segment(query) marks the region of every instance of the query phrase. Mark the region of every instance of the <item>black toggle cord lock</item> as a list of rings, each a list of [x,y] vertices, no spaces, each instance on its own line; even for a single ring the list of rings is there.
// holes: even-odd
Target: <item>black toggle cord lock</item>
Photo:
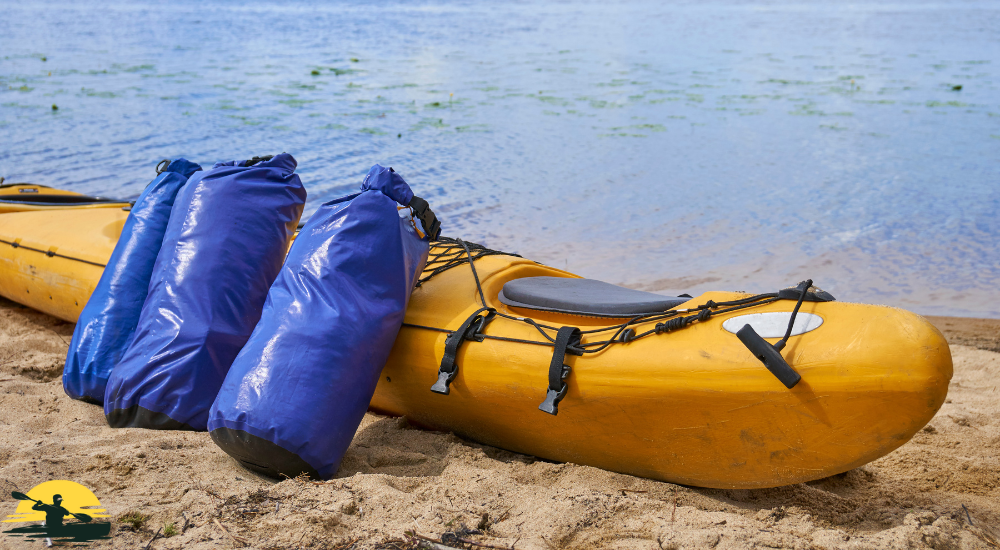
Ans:
[[[741,341],[787,389],[791,389],[801,380],[801,376],[787,363],[780,353],[785,346],[794,326],[794,321],[801,306],[807,295],[814,294],[807,292],[814,282],[810,279],[800,283],[794,291],[798,299],[789,321],[784,337],[772,346],[760,336],[756,332],[748,323],[735,334]],[[831,295],[828,300],[824,299],[816,300],[814,295],[812,301],[828,301],[833,299]],[[816,294],[823,292],[819,290]]]
[[[579,349],[582,334],[580,329],[576,327],[564,326],[558,330],[554,344],[554,350],[548,373],[549,383],[545,399],[539,407],[540,410],[554,416],[558,414],[558,404],[565,396],[568,390],[568,384],[564,381],[570,373],[570,366],[564,364],[565,354],[582,355]]]

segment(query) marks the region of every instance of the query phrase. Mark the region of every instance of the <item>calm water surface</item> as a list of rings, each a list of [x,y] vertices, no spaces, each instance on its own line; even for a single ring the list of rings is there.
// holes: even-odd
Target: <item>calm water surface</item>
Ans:
[[[0,14],[0,176],[108,196],[135,197],[152,177],[154,164],[163,157],[182,156],[203,163],[286,151],[295,155],[310,196],[309,208],[356,189],[368,167],[377,162],[395,167],[438,212],[446,232],[594,278],[665,293],[719,289],[769,291],[809,277],[842,300],[893,304],[920,312],[1000,317],[1000,2],[807,3],[752,2],[642,3],[377,2],[175,1],[118,4],[5,2]]]

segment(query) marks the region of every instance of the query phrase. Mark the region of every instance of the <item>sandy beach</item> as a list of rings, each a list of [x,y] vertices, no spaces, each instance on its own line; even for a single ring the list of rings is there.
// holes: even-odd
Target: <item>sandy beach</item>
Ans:
[[[617,548],[655,549],[710,548],[868,549],[885,548],[1000,548],[1000,321],[942,317],[931,318],[951,342],[955,369],[948,400],[932,422],[900,449],[863,467],[819,481],[768,490],[714,490],[673,485],[571,464],[553,463],[465,441],[453,435],[413,429],[405,419],[367,414],[335,480],[323,483],[299,480],[271,481],[244,471],[203,433],[108,429],[100,407],[68,399],[59,379],[74,326],[0,298],[0,481],[6,494],[52,479],[74,480],[93,489],[114,520],[111,539],[92,543],[93,548],[205,549],[224,548],[282,549],[411,548],[415,534],[467,548],[462,539],[482,545],[522,549]],[[0,548],[40,547],[42,543],[0,535]],[[120,521],[135,512],[149,517],[143,522]],[[179,534],[163,538],[164,525],[171,524]],[[10,499],[5,514],[13,513],[16,501]]]

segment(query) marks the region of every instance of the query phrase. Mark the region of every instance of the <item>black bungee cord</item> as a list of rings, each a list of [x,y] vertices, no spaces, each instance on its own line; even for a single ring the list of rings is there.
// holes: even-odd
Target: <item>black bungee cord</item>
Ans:
[[[692,308],[680,309],[636,316],[623,323],[582,331],[582,335],[593,335],[614,331],[609,339],[582,343],[573,347],[573,351],[582,354],[598,353],[614,344],[624,344],[652,335],[656,335],[681,329],[697,321],[704,322],[716,315],[764,305],[780,300],[777,292],[754,295],[735,300],[720,302],[710,301]],[[489,249],[482,245],[467,242],[459,238],[442,237],[432,247],[444,250],[431,256],[424,269],[431,269],[431,273],[417,281],[417,287],[443,272],[468,262],[476,284],[478,295],[484,309],[494,312],[494,316],[532,325],[546,341],[531,340],[490,335],[477,331],[476,338],[553,347],[556,341],[545,329],[558,333],[559,328],[541,324],[529,317],[518,317],[502,313],[488,306],[475,264],[475,260],[491,255],[522,256]],[[800,293],[798,302],[790,320],[784,341],[790,336],[795,317],[813,281],[809,280],[799,285],[808,283]],[[403,326],[452,334],[453,330],[407,323]],[[632,326],[656,322],[649,330],[637,334]],[[483,331],[487,323],[483,323],[478,330]],[[698,312],[684,317],[680,314]]]

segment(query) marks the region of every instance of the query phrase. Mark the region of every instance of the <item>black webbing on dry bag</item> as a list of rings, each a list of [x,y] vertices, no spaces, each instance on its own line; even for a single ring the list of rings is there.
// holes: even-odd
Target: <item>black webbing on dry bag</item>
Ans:
[[[431,387],[431,391],[447,396],[450,392],[450,384],[457,375],[458,367],[456,362],[457,354],[462,343],[467,340],[483,341],[483,337],[479,334],[485,327],[497,314],[496,309],[485,307],[479,309],[463,322],[460,327],[446,338],[444,354],[439,370],[437,382]],[[483,311],[487,314],[482,315]]]
[[[570,372],[570,367],[564,363],[566,353],[577,355],[582,355],[579,349],[582,334],[580,329],[576,327],[564,326],[558,330],[554,343],[554,351],[550,364],[548,377],[549,383],[545,399],[539,407],[541,411],[554,415],[558,415],[558,404],[565,396],[569,386],[565,381]]]

